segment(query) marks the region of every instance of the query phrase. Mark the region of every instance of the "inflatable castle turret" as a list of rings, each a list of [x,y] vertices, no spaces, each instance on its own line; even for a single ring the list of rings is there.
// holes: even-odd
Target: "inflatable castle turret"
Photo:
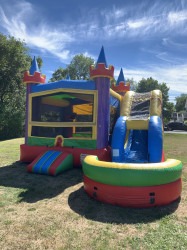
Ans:
[[[111,87],[112,89],[113,90],[119,94],[123,96],[124,96],[125,93],[130,90],[130,84],[128,83],[126,83],[123,71],[123,70],[121,67],[120,73],[117,80],[116,84],[115,86],[113,82]]]
[[[38,67],[38,64],[35,57],[34,58],[32,61],[31,65],[30,70],[25,72],[24,75],[23,79],[23,83],[27,84],[29,83],[36,84],[40,84],[45,83],[46,77],[46,76],[41,74]]]
[[[97,120],[97,148],[103,148],[108,146],[108,135],[109,131],[110,107],[110,80],[113,79],[114,75],[114,67],[110,65],[108,68],[105,56],[104,49],[102,46],[96,65],[97,66],[91,66],[90,69],[90,78],[94,80],[96,85],[96,89],[98,90],[98,105],[99,109]]]
[[[34,57],[32,61],[31,66],[29,71],[24,72],[23,81],[24,85],[25,83],[27,87],[26,96],[26,114],[25,131],[25,143],[29,142],[28,141],[28,124],[29,116],[28,118],[29,110],[29,95],[31,92],[31,86],[37,84],[41,84],[45,83],[46,79],[46,76],[41,74],[39,70],[38,64],[36,58]]]

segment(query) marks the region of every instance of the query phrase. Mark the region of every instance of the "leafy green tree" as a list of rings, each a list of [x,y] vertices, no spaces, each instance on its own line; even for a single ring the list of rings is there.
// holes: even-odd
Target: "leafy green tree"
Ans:
[[[62,79],[65,79],[69,74],[70,79],[75,80],[86,80],[90,78],[90,73],[89,68],[90,70],[90,65],[94,64],[94,59],[93,59],[90,57],[84,56],[83,54],[79,54],[75,56],[74,56],[72,60],[68,66],[64,69],[60,67],[53,73],[52,77],[49,81],[51,82],[58,81]]]
[[[61,67],[60,67],[52,74],[52,78],[48,81],[51,82],[53,82],[58,81],[62,79],[65,79],[67,77],[68,73],[68,69],[64,69]]]
[[[167,123],[169,122],[171,118],[174,111],[175,111],[175,107],[174,103],[170,102],[168,102],[167,101],[166,106],[167,107],[163,108],[163,112],[164,122]]]
[[[164,122],[168,122],[170,120],[172,113],[174,110],[174,105],[171,103],[169,103],[169,96],[168,91],[169,93],[169,89],[166,84],[167,83],[161,83],[161,84],[156,80],[151,77],[146,79],[144,77],[138,84],[136,90],[136,92],[142,93],[151,91],[157,89],[161,90],[162,93],[163,103],[162,105],[163,111]]]
[[[94,64],[94,60],[90,57],[87,57],[82,54],[81,54],[74,56],[74,57],[68,67],[69,74],[71,79],[79,80],[82,79],[86,80],[90,78],[90,74],[89,69],[90,69],[90,65]]]
[[[37,56],[36,61],[37,59],[38,66],[40,70],[41,70],[43,63],[43,61],[41,57],[39,56]]]
[[[134,91],[137,89],[137,82],[132,78],[127,78],[126,81],[126,83],[130,83],[130,88],[133,92]]]
[[[185,105],[187,98],[187,94],[181,94],[180,96],[175,98],[176,102],[175,108],[177,112],[184,111],[185,111]]]
[[[28,55],[28,50],[25,44],[19,40],[17,40],[13,37],[8,37],[0,34],[0,140],[13,138],[21,136],[23,131],[23,126],[25,115],[25,87],[22,82],[23,72],[29,68],[31,59]]]

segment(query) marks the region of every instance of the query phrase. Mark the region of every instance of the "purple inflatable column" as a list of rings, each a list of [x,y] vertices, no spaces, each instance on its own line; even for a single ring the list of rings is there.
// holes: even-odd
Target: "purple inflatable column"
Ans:
[[[102,47],[100,54],[97,61],[96,66],[91,66],[90,69],[90,77],[94,80],[96,84],[96,88],[98,91],[98,104],[97,125],[97,149],[100,149],[108,146],[109,129],[110,123],[110,79],[113,79],[114,71],[114,66],[109,66],[108,68],[105,57],[104,48]]]
[[[31,86],[28,84],[27,83],[26,90],[26,112],[25,127],[25,144],[28,144],[28,123],[29,117],[28,119],[29,111],[29,97]]]
[[[109,93],[110,87],[110,79],[106,78],[96,78],[95,80],[96,84],[96,88],[98,91],[98,108],[97,127],[97,147],[98,149],[103,148],[108,146],[109,127],[110,121],[110,102],[109,104],[110,96],[110,91]]]

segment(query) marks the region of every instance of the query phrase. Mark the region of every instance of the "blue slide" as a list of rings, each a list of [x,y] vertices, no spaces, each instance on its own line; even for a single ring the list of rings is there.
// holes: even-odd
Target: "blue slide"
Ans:
[[[117,121],[114,128],[112,136],[112,162],[131,163],[152,163],[161,162],[162,156],[163,141],[162,134],[162,122],[160,116],[151,116],[149,120],[149,125],[147,130],[127,130],[126,122],[127,118],[126,116],[120,116]]]

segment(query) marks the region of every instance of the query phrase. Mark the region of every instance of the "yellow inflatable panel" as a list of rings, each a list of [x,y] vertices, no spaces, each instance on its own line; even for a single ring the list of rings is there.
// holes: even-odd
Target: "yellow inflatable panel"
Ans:
[[[124,96],[122,99],[121,104],[120,116],[126,116],[128,117],[130,113],[131,109],[132,102],[134,94],[134,91],[128,91]]]
[[[152,91],[151,92],[150,108],[150,116],[156,116],[154,115],[161,116],[162,110],[162,94],[160,90],[154,90]]]
[[[181,161],[174,159],[167,159],[166,161],[158,163],[123,163],[113,162],[99,161],[97,157],[98,156],[90,155],[88,156],[86,156],[86,158],[84,160],[85,163],[90,165],[90,166],[106,168],[122,169],[141,170],[151,170],[164,169],[176,167],[176,166],[181,165]]]
[[[128,120],[127,118],[126,122],[128,131],[129,130],[131,129],[136,130],[148,130],[149,119],[141,120]]]

